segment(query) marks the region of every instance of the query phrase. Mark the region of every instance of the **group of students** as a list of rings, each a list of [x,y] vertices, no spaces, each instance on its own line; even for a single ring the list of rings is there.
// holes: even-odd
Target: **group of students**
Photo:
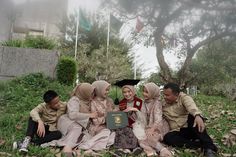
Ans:
[[[160,97],[160,89],[156,84],[151,82],[143,85],[143,100],[137,97],[133,83],[126,82],[121,85],[122,93],[124,98],[119,103],[119,105],[114,105],[112,100],[108,95],[111,85],[107,82],[103,80],[98,80],[91,84],[87,83],[82,83],[76,86],[72,93],[71,97],[67,103],[61,102],[58,95],[55,91],[49,90],[43,95],[44,103],[40,104],[31,111],[27,129],[26,136],[22,141],[14,142],[13,146],[23,152],[27,152],[29,143],[31,142],[44,147],[50,146],[63,147],[62,151],[67,156],[78,156],[82,150],[92,153],[102,150],[107,149],[112,145],[115,149],[114,156],[121,156],[129,154],[137,155],[143,151],[148,156],[154,156],[158,154],[163,157],[171,157],[173,155],[167,146],[191,148],[196,149],[201,147],[206,157],[215,157],[217,149],[212,140],[207,133],[205,127],[202,115],[191,97],[181,92],[178,85],[173,83],[167,83],[164,87],[163,95],[165,100],[161,101]],[[122,111],[127,113],[128,117],[128,125],[122,128],[111,130],[106,127],[106,119],[107,113],[112,111]],[[33,138],[36,134],[37,138]]]

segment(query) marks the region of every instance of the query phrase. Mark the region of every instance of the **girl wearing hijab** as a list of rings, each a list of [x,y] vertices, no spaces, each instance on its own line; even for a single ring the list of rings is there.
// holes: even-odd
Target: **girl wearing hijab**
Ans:
[[[134,85],[138,83],[140,81],[138,80],[130,80],[126,79],[116,83],[116,85],[121,87],[123,96],[124,97],[119,103],[119,109],[122,111],[127,112],[128,118],[128,126],[124,128],[121,128],[116,130],[116,134],[114,146],[116,148],[118,148],[118,151],[115,151],[115,154],[119,155],[123,155],[131,153],[131,150],[133,155],[138,155],[142,151],[140,147],[138,147],[138,140],[134,134],[132,128],[133,130],[133,126],[132,126],[135,121],[137,117],[136,113],[129,109],[134,108],[138,111],[141,110],[142,106],[142,100],[136,96]]]
[[[62,115],[59,119],[57,125],[58,129],[62,132],[63,136],[60,140],[53,141],[44,146],[64,146],[63,151],[66,156],[72,156],[75,152],[72,151],[74,147],[78,145],[79,143],[88,140],[84,138],[88,138],[89,134],[87,134],[87,129],[89,125],[90,119],[97,118],[99,113],[95,112],[91,112],[90,107],[91,109],[91,103],[94,93],[94,88],[91,84],[87,83],[82,83],[78,85],[77,85],[73,91],[72,96],[69,100],[67,104],[67,114]],[[81,135],[86,134],[87,136],[83,136]]]
[[[144,149],[145,153],[149,156],[155,155],[157,151],[159,153],[161,157],[171,157],[172,155],[170,151],[159,142],[163,140],[163,136],[168,132],[169,128],[168,124],[162,117],[162,106],[159,100],[160,95],[160,91],[158,86],[155,83],[151,82],[144,85],[143,90],[144,103],[140,113],[137,109],[129,109],[138,112],[138,121],[141,123],[144,130],[144,136],[139,138],[138,136],[140,146]]]
[[[91,104],[91,111],[96,112],[98,112],[104,116],[98,118],[94,118],[92,121],[92,123],[90,126],[90,130],[93,135],[95,135],[101,131],[102,130],[106,128],[105,122],[105,118],[108,111],[109,112],[113,111],[114,106],[113,101],[112,99],[108,97],[108,95],[110,88],[110,84],[107,82],[103,80],[100,80],[93,82],[92,85],[95,89],[95,96]]]
[[[87,146],[86,150],[87,149],[97,150],[101,150],[105,149],[113,144],[114,144],[115,135],[114,131],[113,133],[108,129],[106,127],[106,123],[105,119],[107,114],[107,112],[113,111],[114,106],[113,101],[112,99],[108,97],[108,95],[110,88],[110,84],[107,82],[103,80],[99,80],[94,82],[93,81],[92,85],[95,89],[95,96],[91,103],[91,111],[99,113],[100,116],[96,118],[92,119],[89,129],[91,135],[94,136],[90,141],[86,142],[87,144],[81,146]]]

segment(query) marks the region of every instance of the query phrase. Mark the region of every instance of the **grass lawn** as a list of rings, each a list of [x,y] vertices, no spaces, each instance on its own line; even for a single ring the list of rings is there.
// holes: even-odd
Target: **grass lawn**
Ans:
[[[0,156],[14,156],[12,157],[24,156],[16,151],[12,151],[12,145],[13,141],[23,138],[26,130],[26,123],[28,119],[29,115],[29,111],[37,105],[37,104],[42,102],[42,95],[46,90],[51,89],[57,91],[63,101],[67,101],[72,87],[59,84],[58,82],[47,79],[40,74],[33,74],[25,77],[6,82],[0,82],[0,151]],[[199,95],[194,98],[200,108],[208,119],[207,123],[206,123],[209,133],[219,148],[220,156],[232,156],[232,154],[236,154],[236,145],[232,146],[224,146],[222,140],[224,135],[232,129],[236,127],[236,102],[233,102],[225,98],[209,96]],[[55,150],[47,148],[47,149],[34,146],[30,146],[30,150],[27,156],[50,157],[59,156],[58,150]],[[198,152],[185,149],[175,149],[175,156],[188,157],[200,156]],[[109,154],[104,152],[102,156],[106,157],[110,156]]]

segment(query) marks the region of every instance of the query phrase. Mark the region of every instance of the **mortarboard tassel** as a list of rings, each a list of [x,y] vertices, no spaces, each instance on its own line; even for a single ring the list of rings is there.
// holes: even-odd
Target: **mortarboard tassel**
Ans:
[[[116,97],[114,101],[114,103],[115,105],[119,105],[119,100],[117,96],[117,86],[116,89]]]

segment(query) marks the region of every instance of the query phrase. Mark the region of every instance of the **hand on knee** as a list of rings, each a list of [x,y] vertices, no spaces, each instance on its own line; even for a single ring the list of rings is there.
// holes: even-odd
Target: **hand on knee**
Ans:
[[[62,151],[65,152],[72,152],[72,147],[68,146],[64,146]]]
[[[160,152],[160,157],[172,157],[173,156],[171,152],[166,148],[162,148]]]

